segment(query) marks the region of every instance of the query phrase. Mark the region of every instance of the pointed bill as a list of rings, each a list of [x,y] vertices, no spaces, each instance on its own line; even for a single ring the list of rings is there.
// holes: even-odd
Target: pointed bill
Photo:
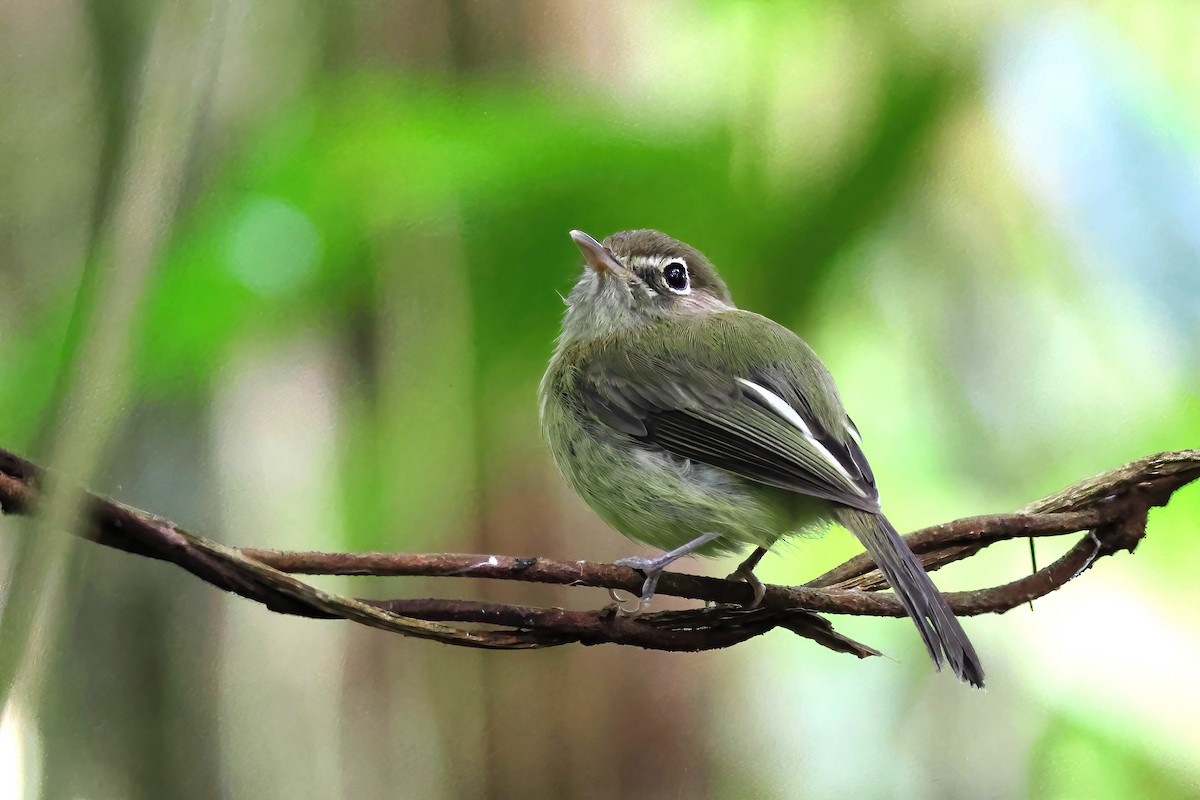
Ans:
[[[588,267],[599,274],[610,273],[618,275],[625,272],[624,268],[608,249],[590,235],[578,230],[571,230],[570,236],[582,253]]]

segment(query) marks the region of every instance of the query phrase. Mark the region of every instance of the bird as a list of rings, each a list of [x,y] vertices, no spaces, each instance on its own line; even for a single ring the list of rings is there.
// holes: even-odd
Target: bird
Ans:
[[[569,295],[559,337],[539,389],[540,425],[555,463],[566,482],[605,522],[629,539],[665,552],[654,558],[634,556],[615,562],[639,570],[645,578],[636,614],[648,607],[664,568],[685,555],[717,556],[755,549],[729,577],[746,580],[754,589],[754,605],[761,603],[765,587],[752,571],[764,554],[780,540],[823,530],[836,522],[853,534],[878,566],[915,625],[937,671],[945,662],[961,681],[982,688],[985,674],[975,649],[941,593],[882,510],[874,476],[863,451],[861,435],[846,412],[831,374],[814,352],[796,333],[764,316],[738,308],[714,266],[699,250],[654,229],[618,231],[601,242],[576,229],[569,234],[583,255],[584,270]]]

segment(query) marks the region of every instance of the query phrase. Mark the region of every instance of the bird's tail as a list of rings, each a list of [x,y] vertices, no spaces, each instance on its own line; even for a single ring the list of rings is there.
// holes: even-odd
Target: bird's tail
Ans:
[[[858,538],[890,584],[915,624],[936,667],[941,670],[943,656],[959,679],[977,687],[983,687],[984,673],[980,661],[964,630],[915,555],[884,516],[842,506],[837,511],[838,521]]]

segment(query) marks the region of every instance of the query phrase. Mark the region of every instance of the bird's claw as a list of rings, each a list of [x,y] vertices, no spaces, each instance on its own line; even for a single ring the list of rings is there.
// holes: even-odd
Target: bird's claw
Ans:
[[[641,599],[631,593],[620,590],[609,588],[608,592],[615,605],[618,616],[625,617],[634,617],[641,613],[642,610]],[[627,607],[626,604],[632,602],[636,604],[631,608]]]
[[[725,578],[728,580],[741,580],[747,582],[752,589],[754,594],[752,602],[746,608],[750,609],[757,608],[762,602],[765,596],[766,586],[755,574],[754,571],[743,564]]]
[[[614,564],[631,568],[643,573],[645,579],[637,606],[631,610],[624,607],[610,589],[610,595],[618,604],[618,612],[621,616],[634,617],[639,615],[647,610],[656,591],[657,584],[664,568],[656,559],[649,559],[639,556],[633,556],[616,560]]]
[[[640,571],[645,577],[637,610],[633,612],[626,612],[618,605],[623,614],[630,616],[636,616],[647,609],[655,593],[658,582],[665,568],[678,559],[692,553],[720,536],[718,532],[710,532],[702,535],[653,559],[637,556],[626,557],[615,561],[615,565],[628,567]]]

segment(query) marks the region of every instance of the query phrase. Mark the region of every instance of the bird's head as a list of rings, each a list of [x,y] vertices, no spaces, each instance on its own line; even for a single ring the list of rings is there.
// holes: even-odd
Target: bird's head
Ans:
[[[734,308],[728,289],[708,259],[696,249],[655,230],[619,231],[601,242],[576,229],[570,235],[584,256],[585,270],[568,298],[569,311],[564,322],[564,336],[573,339],[588,339],[629,328],[650,325],[676,316],[713,313]]]

